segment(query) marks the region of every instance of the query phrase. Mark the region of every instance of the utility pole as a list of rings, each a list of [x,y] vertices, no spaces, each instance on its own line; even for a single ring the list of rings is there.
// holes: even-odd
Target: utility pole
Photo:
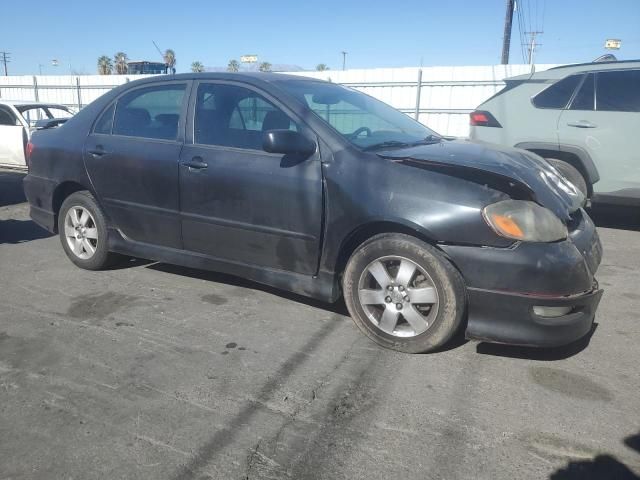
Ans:
[[[507,0],[506,13],[505,18],[503,40],[501,63],[505,65],[509,63],[510,44],[511,40],[512,22],[514,10],[515,0]]]
[[[2,51],[4,52],[0,52],[0,62],[2,62],[4,66],[4,75],[8,77],[7,63],[10,63],[10,54],[11,53],[7,52]]]
[[[346,66],[346,57],[347,53],[346,51],[342,51],[343,61],[342,70],[345,70]]]
[[[524,32],[530,36],[530,41],[528,45],[528,63],[533,70],[534,66],[535,54],[536,47],[543,45],[536,42],[536,36],[542,34],[542,31],[533,31],[531,32]]]

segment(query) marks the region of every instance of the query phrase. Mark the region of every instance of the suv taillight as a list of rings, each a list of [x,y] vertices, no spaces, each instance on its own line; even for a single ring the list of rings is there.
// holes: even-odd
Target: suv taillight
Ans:
[[[496,127],[501,128],[502,126],[500,124],[490,112],[484,111],[475,111],[470,114],[470,125],[475,126]]]

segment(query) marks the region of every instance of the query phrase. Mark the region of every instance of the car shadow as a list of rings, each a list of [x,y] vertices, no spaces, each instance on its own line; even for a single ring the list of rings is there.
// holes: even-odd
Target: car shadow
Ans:
[[[635,231],[640,231],[640,208],[634,207],[607,205],[596,205],[587,210],[597,227],[620,229]]]
[[[0,244],[10,243],[11,244],[24,243],[29,241],[51,237],[53,234],[47,231],[39,226],[31,220],[23,220],[9,219],[7,220],[0,220]]]
[[[640,480],[640,477],[633,472],[629,467],[610,454],[601,454],[596,456],[592,459],[571,461],[564,467],[551,474],[549,480]],[[624,442],[626,446],[640,453],[640,433],[626,438]]]
[[[522,359],[540,361],[555,361],[567,359],[579,353],[587,348],[599,324],[594,323],[589,333],[580,339],[566,346],[549,348],[529,347],[516,346],[481,342],[476,346],[476,352],[480,354],[518,359]]]
[[[26,202],[26,198],[24,194],[22,181],[27,172],[7,170],[0,170],[0,207],[8,206]]]
[[[187,276],[193,278],[245,288],[262,291],[289,300],[344,316],[349,316],[346,306],[342,298],[333,304],[282,290],[228,274],[204,270],[201,270],[162,263],[153,263],[145,267],[155,270],[176,275]]]

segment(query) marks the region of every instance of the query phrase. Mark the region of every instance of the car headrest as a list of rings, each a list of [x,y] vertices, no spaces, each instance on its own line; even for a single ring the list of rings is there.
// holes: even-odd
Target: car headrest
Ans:
[[[136,122],[140,126],[147,126],[150,122],[150,116],[149,112],[145,109],[139,108],[125,108],[119,112],[119,117],[125,122],[129,125]]]
[[[179,119],[179,115],[177,114],[160,114],[156,115],[155,120],[160,123],[164,126],[176,126],[178,123]]]
[[[282,112],[278,110],[272,110],[267,113],[264,119],[262,126],[262,131],[272,130],[277,129],[290,129],[290,120],[288,116]]]

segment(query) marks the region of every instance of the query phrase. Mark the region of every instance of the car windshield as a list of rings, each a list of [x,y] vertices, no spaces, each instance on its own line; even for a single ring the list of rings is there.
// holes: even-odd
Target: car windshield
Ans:
[[[433,131],[397,110],[382,102],[360,92],[340,85],[316,81],[295,81],[287,80],[278,82],[283,89],[305,103],[312,111],[332,127],[351,143],[364,150],[375,150],[439,142],[442,138]]]

